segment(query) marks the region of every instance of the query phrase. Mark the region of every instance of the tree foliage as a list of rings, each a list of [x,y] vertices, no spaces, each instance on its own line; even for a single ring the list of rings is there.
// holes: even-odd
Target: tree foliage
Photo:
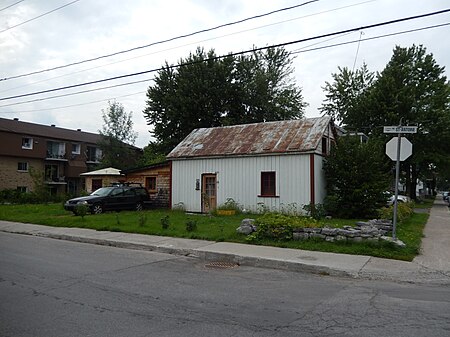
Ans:
[[[108,108],[105,110],[102,109],[102,115],[104,122],[102,129],[98,132],[103,136],[101,141],[98,144],[102,151],[103,155],[101,163],[101,167],[112,167],[120,169],[124,169],[132,167],[135,165],[137,159],[135,155],[137,149],[132,146],[137,138],[137,133],[133,131],[132,112],[128,114],[121,103],[114,101],[112,102],[108,102]]]
[[[376,141],[372,141],[365,143],[360,142],[359,137],[349,136],[338,138],[337,146],[333,147],[330,154],[325,163],[324,167],[327,183],[327,208],[336,216],[347,218],[363,218],[376,216],[378,209],[386,204],[386,199],[385,192],[389,186],[389,168],[383,158],[383,144]]]
[[[344,66],[344,68],[338,67],[339,72],[332,75],[334,82],[332,83],[326,82],[324,88],[326,98],[319,110],[323,113],[331,116],[337,121],[348,125],[348,120],[353,116],[358,114],[364,101],[365,95],[368,89],[370,88],[374,81],[375,74],[369,71],[367,65],[363,64],[362,68],[353,71]]]
[[[167,64],[158,73],[155,79],[155,84],[148,89],[146,107],[143,113],[148,125],[153,127],[152,133],[156,140],[153,145],[161,153],[167,154],[195,128],[219,126],[288,119],[301,118],[306,104],[303,100],[300,88],[296,86],[292,78],[292,59],[287,51],[281,48],[256,51],[252,55],[232,56],[218,58],[213,49],[206,53],[203,49],[199,48],[185,59],[181,59],[176,67]]]
[[[418,134],[408,135],[409,140],[413,143],[413,155],[402,165],[409,195],[415,199],[415,185],[418,178],[427,176],[431,168],[441,171],[447,169],[450,164],[450,92],[448,83],[444,73],[444,67],[440,67],[436,62],[432,54],[428,54],[423,46],[413,46],[409,48],[395,47],[392,57],[384,69],[379,73],[373,81],[365,81],[367,86],[359,86],[354,83],[364,83],[356,79],[358,72],[352,73],[345,69],[339,69],[339,74],[333,74],[334,84],[326,83],[325,89],[327,98],[321,108],[322,112],[333,116],[340,120],[345,128],[352,130],[358,130],[369,134],[371,138],[377,138],[386,142],[390,136],[383,134],[383,126],[390,125],[418,125]],[[364,66],[359,72],[360,77],[364,73],[369,74]]]

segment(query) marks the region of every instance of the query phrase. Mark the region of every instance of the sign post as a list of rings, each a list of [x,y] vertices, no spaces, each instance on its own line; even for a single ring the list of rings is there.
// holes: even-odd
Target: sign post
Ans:
[[[406,160],[412,153],[412,145],[406,138],[402,138],[402,133],[417,133],[417,126],[402,126],[400,121],[400,126],[384,126],[384,133],[398,133],[398,136],[391,139],[386,145],[386,153],[391,159],[396,161],[395,188],[394,206],[393,219],[393,230],[392,237],[393,241],[397,241],[396,232],[397,218],[398,196],[399,170],[400,172],[400,161]]]

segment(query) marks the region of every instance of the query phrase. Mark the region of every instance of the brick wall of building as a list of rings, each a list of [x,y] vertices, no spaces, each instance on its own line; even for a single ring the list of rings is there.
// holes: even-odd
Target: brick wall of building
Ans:
[[[38,171],[43,172],[44,169],[42,160],[29,158],[11,157],[3,156],[0,162],[0,172],[2,172],[0,176],[0,190],[7,189],[16,189],[19,187],[27,187],[27,191],[33,191],[34,184],[32,178],[30,174],[30,167]],[[28,171],[24,172],[18,170],[18,162],[27,163],[28,167]]]

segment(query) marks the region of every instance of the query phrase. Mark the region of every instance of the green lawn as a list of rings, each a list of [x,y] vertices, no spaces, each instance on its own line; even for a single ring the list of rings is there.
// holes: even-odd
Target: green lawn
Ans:
[[[61,204],[40,204],[36,205],[0,205],[0,219],[4,220],[61,227],[70,227],[89,228],[98,230],[126,232],[217,241],[247,243],[245,236],[235,233],[242,219],[249,217],[254,218],[259,215],[242,214],[230,216],[218,216],[194,214],[187,214],[183,212],[164,210],[149,210],[141,212],[113,212],[97,215],[87,215],[83,218],[66,211],[62,208]],[[334,243],[314,240],[279,242],[269,241],[260,242],[256,244],[311,250],[351,254],[366,255],[396,259],[411,261],[419,252],[423,229],[429,215],[416,213],[408,220],[398,224],[397,231],[398,238],[406,243],[406,248],[398,248],[388,243]],[[345,225],[354,225],[357,220],[332,219],[322,222],[338,227]],[[190,232],[186,231],[186,224],[189,220],[197,222],[197,230]],[[160,220],[168,215],[170,224],[168,229],[163,229]]]

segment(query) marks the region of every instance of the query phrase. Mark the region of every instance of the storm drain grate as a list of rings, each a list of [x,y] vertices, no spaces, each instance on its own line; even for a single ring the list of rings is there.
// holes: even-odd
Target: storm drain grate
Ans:
[[[238,266],[238,264],[230,262],[220,261],[214,261],[206,264],[205,263],[205,267],[209,268],[220,269],[227,269],[234,268]]]

